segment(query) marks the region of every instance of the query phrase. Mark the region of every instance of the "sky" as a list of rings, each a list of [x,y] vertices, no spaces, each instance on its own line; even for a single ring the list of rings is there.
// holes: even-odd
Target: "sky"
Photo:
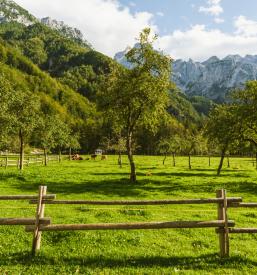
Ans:
[[[82,31],[85,37],[95,49],[113,58],[116,52],[123,51],[126,47],[134,45],[141,30],[146,27],[150,27],[159,37],[155,46],[173,58],[186,60],[190,58],[196,61],[203,61],[215,55],[221,58],[231,54],[238,54],[242,56],[249,54],[257,55],[257,0],[71,0],[16,0],[17,3],[39,18],[50,16]]]

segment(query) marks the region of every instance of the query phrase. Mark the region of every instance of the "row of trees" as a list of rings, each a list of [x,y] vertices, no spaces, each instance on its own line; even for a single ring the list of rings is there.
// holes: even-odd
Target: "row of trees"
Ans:
[[[229,104],[219,105],[211,111],[209,119],[205,120],[204,116],[212,106],[205,100],[203,105],[198,99],[194,97],[194,104],[203,116],[201,117],[185,98],[179,94],[175,86],[170,80],[172,59],[159,52],[155,51],[153,47],[156,37],[152,37],[150,29],[146,29],[140,34],[138,46],[129,51],[126,56],[131,65],[131,69],[124,68],[113,62],[109,64],[106,75],[97,76],[93,67],[85,66],[70,68],[58,78],[68,86],[79,91],[92,101],[83,100],[70,90],[66,90],[61,86],[56,85],[52,93],[54,100],[61,106],[54,108],[47,106],[44,93],[36,90],[36,84],[29,89],[28,85],[14,86],[4,74],[0,75],[0,100],[1,104],[0,115],[0,149],[11,147],[12,140],[19,140],[20,162],[20,168],[23,168],[24,145],[28,144],[44,150],[45,164],[47,164],[47,152],[53,150],[61,152],[61,149],[82,147],[83,151],[91,153],[99,146],[106,150],[115,151],[119,154],[118,163],[122,166],[121,154],[127,152],[131,169],[130,178],[132,182],[136,181],[136,169],[133,155],[135,151],[143,153],[160,153],[164,155],[164,163],[168,155],[173,155],[173,165],[176,165],[175,154],[180,153],[188,155],[188,165],[191,170],[191,154],[211,154],[221,153],[221,160],[218,174],[220,174],[225,154],[256,149],[257,143],[256,109],[257,103],[256,95],[257,85],[254,81],[247,84],[246,89],[234,92]],[[43,54],[38,54],[39,43],[33,41],[35,47],[31,46],[32,41],[28,40],[28,47],[23,49],[29,51],[34,49],[34,58],[31,52],[27,52],[31,59],[40,57],[44,59]],[[43,80],[47,77],[35,67],[34,77],[36,81],[38,74]],[[9,65],[16,67],[15,59],[11,59],[5,55]],[[65,115],[57,110],[64,106],[69,113]],[[93,139],[93,146],[84,146],[89,139]],[[24,59],[28,68],[32,68],[30,62]],[[98,85],[91,85],[96,77]],[[184,105],[186,111],[180,112]],[[55,101],[48,99],[48,104]],[[75,57],[72,62],[77,62]],[[12,56],[8,51],[8,56]]]
[[[4,75],[0,75],[0,100],[1,104],[0,113],[0,149],[7,149],[13,146],[13,141],[18,138],[19,142],[20,162],[20,169],[23,169],[24,151],[25,145],[28,144],[33,145],[44,150],[45,161],[45,165],[47,165],[47,152],[52,149],[58,150],[59,154],[63,148],[80,148],[77,136],[72,134],[71,127],[56,114],[46,114],[42,112],[40,98],[29,91],[24,91],[16,89],[6,79]]]

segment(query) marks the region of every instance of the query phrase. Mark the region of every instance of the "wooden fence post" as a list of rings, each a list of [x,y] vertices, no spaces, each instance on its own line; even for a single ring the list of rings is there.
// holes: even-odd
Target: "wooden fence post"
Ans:
[[[222,198],[223,200],[223,202],[218,204],[218,220],[223,220],[225,224],[223,230],[220,231],[219,236],[220,255],[222,258],[227,257],[229,257],[229,233],[227,211],[227,201],[226,192],[223,188],[222,190],[217,190],[216,195],[217,198]]]
[[[5,169],[7,169],[8,165],[8,155],[5,160],[6,161],[5,165]]]
[[[42,201],[43,201],[43,196],[46,195],[47,187],[48,186],[40,186],[39,189],[38,198],[36,215],[36,219],[34,233],[33,237],[32,254],[33,256],[37,254],[35,253],[40,250],[41,239],[41,235],[43,233],[39,231],[40,222],[40,218],[42,218],[44,217],[44,213],[45,205]]]

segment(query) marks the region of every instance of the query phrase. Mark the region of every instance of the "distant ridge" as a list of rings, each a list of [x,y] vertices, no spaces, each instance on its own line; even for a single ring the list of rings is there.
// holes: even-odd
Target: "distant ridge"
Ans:
[[[243,87],[246,81],[251,80],[257,80],[257,55],[247,55],[244,57],[237,55],[229,55],[221,60],[218,57],[214,56],[203,62],[196,62],[191,59],[185,61],[180,59],[173,62],[173,65],[171,78],[181,90],[190,96],[200,95],[216,101],[221,102],[225,100],[227,94],[231,89]],[[127,50],[120,52],[115,55],[115,59],[121,64],[127,67],[130,66],[125,57]]]

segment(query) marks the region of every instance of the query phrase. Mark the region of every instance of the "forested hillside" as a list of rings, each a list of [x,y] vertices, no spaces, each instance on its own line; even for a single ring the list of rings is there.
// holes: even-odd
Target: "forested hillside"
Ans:
[[[1,77],[9,81],[14,89],[31,92],[40,96],[41,110],[46,116],[50,113],[57,114],[69,126],[71,135],[77,136],[83,152],[93,152],[98,146],[112,151],[119,139],[112,122],[102,115],[101,108],[99,108],[99,94],[104,98],[105,80],[113,66],[121,69],[120,65],[110,58],[92,49],[85,38],[77,39],[77,36],[72,37],[72,30],[65,25],[60,25],[64,28],[51,24],[49,20],[45,24],[11,1],[1,0],[0,7],[2,17],[0,27],[0,40]],[[137,129],[135,150],[139,153],[147,153],[152,154],[160,152],[158,144],[170,134],[175,135],[184,131],[192,131],[196,133],[198,128],[202,125],[204,119],[210,110],[212,105],[210,101],[200,97],[192,98],[193,105],[188,98],[173,86],[170,90],[168,108],[169,116],[162,119],[161,126],[154,132],[143,127]],[[33,140],[29,140],[31,145],[38,146]]]

